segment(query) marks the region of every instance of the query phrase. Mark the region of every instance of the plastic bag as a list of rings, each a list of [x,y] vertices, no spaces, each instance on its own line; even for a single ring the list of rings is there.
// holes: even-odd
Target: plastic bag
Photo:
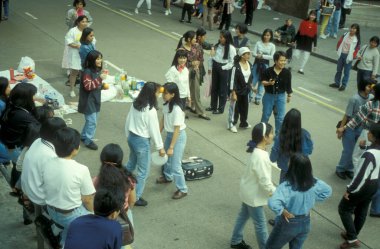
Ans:
[[[17,71],[18,70],[19,72],[23,72],[23,69],[27,67],[31,67],[32,71],[35,72],[35,63],[33,59],[27,56],[21,58]]]

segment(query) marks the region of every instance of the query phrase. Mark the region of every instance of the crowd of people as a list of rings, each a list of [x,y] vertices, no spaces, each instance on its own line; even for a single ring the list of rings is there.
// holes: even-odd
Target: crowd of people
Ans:
[[[262,107],[261,121],[253,127],[248,145],[249,161],[240,183],[241,207],[237,217],[230,242],[231,248],[246,249],[252,248],[243,239],[243,230],[247,221],[252,218],[259,249],[278,249],[288,244],[291,249],[301,249],[310,231],[310,211],[317,201],[323,201],[331,196],[332,190],[329,185],[313,176],[312,164],[309,158],[313,151],[312,134],[301,125],[301,111],[295,108],[286,112],[286,103],[290,102],[293,94],[291,67],[295,62],[287,51],[278,50],[278,46],[294,47],[293,57],[300,59],[298,73],[302,74],[311,52],[316,49],[318,34],[318,18],[321,14],[320,38],[337,37],[339,18],[344,1],[321,1],[321,6],[333,6],[335,12],[327,16],[319,9],[310,11],[296,30],[290,18],[274,32],[268,28],[263,31],[260,40],[254,44],[245,36],[252,21],[252,13],[258,1],[246,2],[247,13],[245,23],[235,25],[236,37],[229,32],[234,1],[203,1],[203,25],[207,22],[211,31],[217,5],[221,14],[219,40],[214,44],[206,42],[206,31],[203,27],[185,32],[177,46],[172,63],[165,75],[166,83],[146,82],[131,106],[125,121],[125,129],[129,150],[128,162],[123,166],[124,152],[118,144],[107,144],[100,153],[100,167],[98,175],[92,178],[88,167],[74,160],[82,143],[91,150],[99,150],[94,138],[101,106],[101,93],[107,73],[103,68],[103,55],[95,48],[94,30],[89,27],[93,21],[84,0],[74,0],[73,7],[67,13],[66,23],[69,29],[66,35],[62,67],[68,70],[68,83],[71,97],[76,97],[75,84],[80,83],[78,112],[84,114],[85,122],[81,133],[67,126],[61,118],[53,117],[55,111],[47,105],[35,107],[37,88],[29,83],[17,84],[11,91],[8,78],[0,77],[0,163],[12,165],[10,194],[17,197],[24,208],[23,217],[25,226],[32,223],[30,215],[36,206],[42,206],[60,230],[60,245],[65,248],[126,248],[119,218],[133,222],[132,207],[147,206],[148,202],[143,195],[151,164],[151,140],[160,157],[168,157],[161,175],[156,180],[157,185],[175,183],[172,199],[177,200],[186,197],[189,191],[181,165],[187,141],[186,120],[191,112],[201,120],[211,121],[208,111],[215,115],[223,114],[228,101],[228,130],[236,134],[239,129],[251,129],[248,119],[250,101]],[[338,211],[344,227],[342,249],[360,247],[358,236],[364,224],[371,203],[370,216],[380,217],[380,190],[378,186],[380,167],[380,85],[375,82],[379,60],[379,38],[373,35],[368,45],[361,45],[359,24],[352,24],[349,31],[339,39],[337,49],[339,58],[334,83],[329,86],[345,91],[353,61],[357,58],[357,93],[350,98],[344,117],[337,125],[337,134],[343,145],[343,151],[335,173],[341,179],[352,179],[339,204]],[[201,102],[201,85],[205,83],[206,75],[212,79],[210,83],[210,105],[205,109]],[[187,11],[188,22],[191,23],[191,12],[195,1],[185,0],[181,19],[183,23]],[[269,235],[263,208],[268,205],[276,218],[268,220],[274,227]],[[272,180],[272,168],[282,169],[277,188]],[[163,99],[162,118],[158,117],[158,98],[161,93]],[[164,1],[165,15],[171,14],[170,1]],[[150,0],[146,0],[148,14],[152,15]],[[274,128],[268,122],[273,112],[275,120]],[[204,50],[210,51],[209,61],[204,58]],[[140,0],[135,10],[136,15],[144,1]],[[162,139],[164,129],[167,138]],[[256,57],[251,64],[251,56]],[[266,151],[271,146],[271,152]]]

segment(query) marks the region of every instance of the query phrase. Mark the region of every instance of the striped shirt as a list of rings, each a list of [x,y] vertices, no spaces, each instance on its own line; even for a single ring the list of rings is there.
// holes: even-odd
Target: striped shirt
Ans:
[[[378,123],[380,120],[380,101],[372,100],[361,106],[358,111],[347,124],[347,126],[353,129],[362,124],[366,130],[367,129],[368,129],[370,124],[373,123]]]

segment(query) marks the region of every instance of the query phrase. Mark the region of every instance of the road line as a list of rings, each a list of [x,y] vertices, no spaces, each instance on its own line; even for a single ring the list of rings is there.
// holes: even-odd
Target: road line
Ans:
[[[182,38],[182,35],[179,34],[175,32],[170,32],[173,34],[181,38]]]
[[[24,13],[32,18],[32,19],[36,20],[39,19],[28,12],[26,12]]]
[[[160,26],[156,24],[145,19],[143,19],[143,21],[152,25],[156,27],[160,27]]]
[[[365,6],[376,7],[380,7],[380,5],[373,4],[361,3],[357,2],[353,2],[353,5],[360,5]]]
[[[322,101],[318,99],[308,95],[302,92],[295,89],[294,88],[294,92],[295,92],[300,95],[319,104],[333,110],[338,112],[342,114],[344,114],[346,113],[342,110],[336,107]]]
[[[88,0],[91,2],[118,15],[122,16],[134,22],[144,26],[153,30],[157,32],[162,34],[162,35],[166,36],[175,40],[178,40],[178,37],[172,35],[161,30],[151,26],[145,23],[127,15],[123,13],[117,11],[109,7],[97,2],[93,0]]]
[[[127,11],[120,9],[118,10],[129,15],[133,16],[133,14]]]
[[[315,96],[330,102],[332,102],[332,100],[316,93],[310,90],[306,89],[302,87],[297,87],[300,89]]]
[[[104,60],[104,64],[105,63],[109,66],[110,66],[116,70],[120,72],[123,70],[111,62],[107,60]]]
[[[111,5],[108,3],[100,0],[96,0],[99,2],[106,5]]]

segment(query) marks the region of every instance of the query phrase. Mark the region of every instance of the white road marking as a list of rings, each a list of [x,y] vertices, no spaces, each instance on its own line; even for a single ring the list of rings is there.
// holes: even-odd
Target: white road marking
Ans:
[[[120,9],[119,10],[119,11],[132,16],[133,14],[124,10]]]
[[[143,19],[143,21],[152,25],[156,27],[160,27],[160,26],[156,24],[145,19]]]
[[[109,5],[109,3],[99,0],[97,0],[97,1],[106,5]]]
[[[316,93],[310,90],[306,89],[302,87],[297,87],[300,89],[308,93],[320,98],[330,102],[332,102],[332,100]]]
[[[104,60],[104,64],[105,63],[109,66],[110,66],[116,70],[120,72],[122,71],[122,69],[111,62],[107,60]]]
[[[175,32],[170,32],[173,34],[181,38],[182,38],[182,35],[179,34]]]
[[[361,3],[357,2],[353,2],[353,5],[360,5],[365,6],[376,7],[380,7],[380,5],[373,4]]]
[[[36,20],[39,19],[28,12],[26,12],[24,13],[32,18],[32,19]]]

